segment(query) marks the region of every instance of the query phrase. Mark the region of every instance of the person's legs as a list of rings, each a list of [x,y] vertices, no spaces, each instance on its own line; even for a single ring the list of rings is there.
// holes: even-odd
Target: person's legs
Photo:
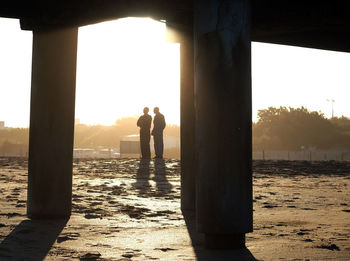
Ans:
[[[145,153],[144,150],[144,146],[145,148],[144,144],[144,140],[142,134],[140,134],[140,142],[141,156],[143,158]]]
[[[157,134],[157,135],[152,136],[154,137],[154,143],[155,157],[158,158],[162,156],[161,147],[161,136]]]
[[[142,158],[149,158],[150,156],[150,150],[149,139],[150,141],[149,134],[147,137],[147,134],[140,134],[140,145]]]
[[[163,144],[163,134],[156,134],[158,135],[154,135],[154,144],[155,154],[156,158],[162,158],[163,156],[164,145]]]
[[[147,134],[147,137],[145,137],[144,148],[144,156],[145,158],[149,158],[151,157],[150,144],[150,134]]]
[[[164,147],[163,140],[163,134],[162,134],[160,135],[159,136],[159,150],[158,148],[159,153],[160,154],[158,154],[161,159],[163,156]]]
[[[154,141],[154,145],[155,157],[158,157],[158,146],[157,141],[158,143],[157,136],[158,135],[154,135],[153,137]]]

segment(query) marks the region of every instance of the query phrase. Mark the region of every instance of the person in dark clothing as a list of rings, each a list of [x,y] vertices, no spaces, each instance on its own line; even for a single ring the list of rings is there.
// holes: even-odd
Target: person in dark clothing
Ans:
[[[164,115],[159,112],[159,108],[155,106],[154,111],[155,115],[154,117],[152,134],[154,139],[155,158],[163,158],[163,152],[164,148],[163,141],[163,131],[166,125]]]
[[[144,115],[140,116],[140,117],[137,122],[137,126],[140,127],[140,140],[141,154],[143,159],[150,159],[151,155],[150,148],[150,130],[152,121],[152,117],[148,114],[150,108],[146,107],[143,109]]]

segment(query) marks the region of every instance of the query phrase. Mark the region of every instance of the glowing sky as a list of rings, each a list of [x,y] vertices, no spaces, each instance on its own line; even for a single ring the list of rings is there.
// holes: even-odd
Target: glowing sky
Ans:
[[[179,44],[165,43],[165,24],[146,19],[138,19],[132,18],[97,24],[79,28],[77,69],[76,118],[80,118],[82,123],[112,125],[117,118],[141,114],[143,106],[159,106],[168,123],[179,124]],[[329,118],[331,114],[331,103],[326,99],[334,99],[334,116],[344,115],[350,117],[350,108],[348,101],[350,94],[350,78],[348,72],[350,65],[350,53],[344,53],[260,43],[252,43],[253,120],[256,121],[257,110],[271,106],[288,106],[297,107],[304,106],[312,110],[323,111]],[[0,44],[0,121],[5,121],[7,126],[29,126],[29,117],[31,64],[32,32],[21,31],[18,20],[10,19],[0,19],[0,30],[2,34]]]
[[[81,121],[90,124],[98,122],[109,125],[113,124],[117,117],[128,115],[139,115],[145,106],[152,108],[158,106],[169,123],[179,123],[179,107],[180,103],[179,80],[180,69],[179,58],[179,44],[165,42],[165,24],[155,22],[150,19],[122,19],[116,22],[103,23],[79,28],[77,79],[76,117],[81,119]]]

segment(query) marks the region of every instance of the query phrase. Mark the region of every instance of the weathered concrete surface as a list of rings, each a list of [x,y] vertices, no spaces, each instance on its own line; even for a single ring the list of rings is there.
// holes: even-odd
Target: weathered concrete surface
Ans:
[[[342,0],[322,1],[292,1],[270,0],[252,0],[252,40],[257,41],[313,48],[318,48],[336,51],[350,51],[350,41],[348,36],[350,32],[350,21],[348,13],[347,1]],[[38,27],[80,26],[125,17],[151,17],[157,20],[165,20],[169,23],[184,26],[192,23],[191,17],[193,12],[193,1],[187,0],[173,0],[169,1],[159,0],[104,0],[103,4],[98,0],[52,1],[25,1],[11,0],[1,5],[0,16],[15,18],[21,18],[21,25],[22,29],[32,30]]]
[[[180,93],[181,101],[181,111],[180,115],[181,121],[181,197],[181,208],[184,210],[195,210],[195,184],[196,180],[195,161],[195,120],[194,97],[194,54],[193,29],[181,32],[180,41],[181,79],[181,89]]]
[[[195,6],[195,81],[196,135],[196,150],[198,162],[196,189],[197,221],[198,230],[213,237],[222,235],[227,238],[227,234],[232,234],[234,239],[238,233],[244,241],[244,233],[251,232],[253,227],[251,149],[251,63],[250,24],[250,10],[249,1],[241,0],[225,1],[213,0],[209,1],[197,0]],[[243,244],[238,242],[237,247]]]
[[[69,221],[28,220],[25,216],[27,177],[27,165],[25,160],[10,158],[0,158],[0,260],[44,260],[83,260],[88,257],[93,260],[143,260],[198,260],[202,261],[235,260],[271,260],[350,260],[350,221],[350,163],[302,162],[282,162],[270,161],[255,163],[254,174],[254,232],[247,234],[247,249],[239,250],[209,250],[204,248],[204,236],[196,232],[192,213],[187,213],[184,220],[180,207],[180,162],[173,160],[166,160],[163,164],[157,164],[153,161],[142,163],[137,159],[124,159],[78,160],[74,162],[72,215]]]
[[[27,212],[28,216],[33,218],[54,217],[68,217],[71,212],[72,174],[72,162],[74,127],[75,93],[77,38],[78,28],[69,28],[60,30],[33,32],[32,84],[31,95],[30,120],[29,161],[28,190],[28,199]]]

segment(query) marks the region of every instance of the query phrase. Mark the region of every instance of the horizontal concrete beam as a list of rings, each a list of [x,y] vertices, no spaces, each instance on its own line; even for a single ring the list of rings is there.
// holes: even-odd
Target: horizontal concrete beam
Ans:
[[[330,3],[325,1],[291,1],[269,0],[252,0],[252,20],[251,37],[252,41],[289,45],[338,51],[350,52],[350,42],[347,37],[350,32],[350,22],[346,6],[346,1],[335,0]],[[20,18],[22,30],[31,30],[59,28],[70,26],[81,26],[126,17],[150,17],[156,20],[166,20],[168,24],[180,28],[184,28],[192,24],[193,1],[181,0],[164,1],[160,0],[104,0],[102,5],[100,0],[81,0],[70,1],[28,1],[24,4],[18,1],[13,1],[0,8],[0,17]]]

